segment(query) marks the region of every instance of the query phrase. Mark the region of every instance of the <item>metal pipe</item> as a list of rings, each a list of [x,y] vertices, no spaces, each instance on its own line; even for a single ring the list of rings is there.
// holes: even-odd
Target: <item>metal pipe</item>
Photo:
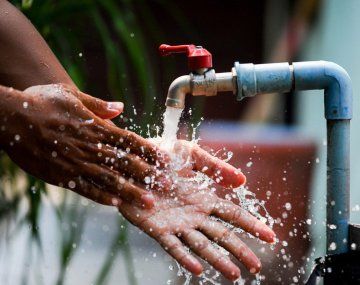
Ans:
[[[327,120],[327,205],[327,253],[344,253],[348,251],[349,247],[349,211],[350,189],[350,120],[346,119],[347,120]]]
[[[236,89],[236,75],[235,70],[232,72],[217,73],[215,74],[216,78],[216,88],[217,92],[223,92],[232,91],[235,95]]]
[[[292,67],[288,63],[255,65],[234,63],[237,76],[237,100],[258,94],[276,92],[285,92],[293,90],[301,90],[324,89],[325,115],[327,122],[328,141],[327,146],[327,253],[343,253],[349,250],[348,240],[350,181],[350,120],[352,116],[352,90],[350,77],[344,69],[335,63],[323,61],[293,63]]]
[[[250,63],[248,64],[240,64],[236,62],[234,67],[235,67],[237,78],[237,100],[241,100],[246,97],[250,97],[254,96],[258,94],[262,94],[278,92],[282,93],[291,91],[293,83],[293,76],[292,67],[287,63],[259,64],[255,65]]]

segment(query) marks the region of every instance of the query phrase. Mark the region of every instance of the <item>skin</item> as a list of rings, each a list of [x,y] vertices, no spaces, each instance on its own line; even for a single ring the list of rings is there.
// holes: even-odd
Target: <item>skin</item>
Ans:
[[[145,175],[156,175],[155,161],[160,161],[159,153],[156,147],[146,140],[135,134],[118,128],[109,121],[104,119],[114,117],[121,112],[123,106],[116,103],[110,104],[87,95],[75,89],[57,85],[34,86],[22,92],[1,87],[2,92],[0,109],[2,130],[0,140],[1,145],[11,159],[27,172],[51,184],[63,186],[97,202],[108,205],[117,205],[121,203],[121,199],[137,202],[146,207],[151,207],[153,202],[152,194],[146,188],[143,182]]]
[[[186,168],[177,170],[178,179],[186,177],[187,188],[182,187],[168,175],[173,172],[171,158],[166,152],[161,150],[153,143],[131,132],[117,128],[110,120],[122,112],[124,105],[120,102],[107,102],[97,99],[79,91],[44,40],[28,20],[14,7],[8,1],[0,0],[0,147],[25,171],[51,184],[60,185],[102,204],[109,205],[116,205],[121,213],[131,222],[157,240],[177,261],[194,274],[201,274],[202,267],[198,260],[185,250],[184,245],[189,246],[193,253],[204,259],[231,280],[237,279],[240,275],[239,268],[210,244],[211,239],[229,251],[253,273],[260,271],[260,262],[232,231],[209,217],[217,217],[257,236],[264,241],[273,242],[275,235],[267,226],[233,203],[221,199],[209,188],[199,190],[200,186],[189,181],[200,172],[212,178],[216,184],[228,188],[233,188],[245,183],[245,176],[230,165],[212,156],[200,148],[180,140],[176,145],[175,153],[180,153],[187,162]],[[146,177],[153,177],[150,184],[144,182]]]
[[[19,90],[23,90],[31,86],[40,85],[44,85],[54,83],[62,83],[76,87],[74,83],[40,34],[26,17],[16,8],[6,0],[0,0],[0,85],[12,87]]]
[[[122,110],[123,105],[118,103],[110,103],[97,99],[79,91],[71,86],[54,84],[31,87],[22,92],[7,88],[1,88],[2,93],[0,110],[1,120],[0,145],[14,161],[27,172],[51,184],[58,185],[74,191],[95,201],[107,205],[118,205],[124,200],[150,209],[153,205],[154,199],[153,194],[148,190],[160,190],[167,191],[170,187],[170,181],[166,177],[166,166],[168,158],[166,154],[158,149],[156,145],[132,132],[118,128],[107,119],[117,116]],[[244,184],[245,178],[242,173],[235,174],[235,169],[231,170],[232,174],[227,174],[227,164],[215,158],[199,148],[191,152],[193,159],[192,169],[205,172],[208,176],[215,178],[219,175],[230,178],[218,181],[220,185],[232,180]],[[147,178],[151,178],[153,183],[145,184]],[[189,149],[185,142],[181,144],[184,149]],[[204,163],[209,166],[205,170]]]
[[[153,209],[142,209],[130,203],[124,202],[119,207],[120,212],[131,222],[160,243],[162,247],[182,265],[193,274],[200,275],[203,271],[202,265],[185,247],[190,248],[191,252],[206,261],[230,280],[237,280],[240,276],[240,268],[234,264],[228,256],[222,253],[212,245],[211,241],[215,242],[229,252],[238,260],[252,273],[258,273],[262,267],[260,261],[256,256],[241,240],[234,232],[221,222],[225,222],[239,228],[266,242],[271,243],[275,242],[275,233],[266,225],[237,205],[230,201],[219,198],[215,191],[209,186],[204,187],[188,178],[197,176],[193,169],[193,163],[205,152],[197,146],[189,143],[179,142],[175,148],[183,157],[192,162],[187,169],[183,169],[176,174],[178,182],[174,182],[174,186],[171,192],[154,192],[155,201]],[[238,187],[244,182],[241,174],[234,168],[224,162],[220,163],[216,158],[208,156],[208,161],[201,161],[210,169],[221,164],[221,170],[217,172],[216,178],[224,177],[221,183],[224,187]],[[215,173],[211,172],[214,178]]]

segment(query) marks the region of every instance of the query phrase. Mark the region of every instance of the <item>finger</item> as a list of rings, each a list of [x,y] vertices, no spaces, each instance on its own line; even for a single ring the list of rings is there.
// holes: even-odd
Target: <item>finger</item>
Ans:
[[[77,91],[77,96],[86,107],[92,112],[96,115],[103,119],[111,119],[117,116],[121,113],[122,113],[124,108],[124,104],[121,102],[107,102],[97,98],[91,96],[80,91]]]
[[[107,166],[103,165],[99,165],[92,163],[86,163],[86,179],[103,191],[118,195],[123,199],[129,202],[134,202],[140,205],[145,208],[152,208],[154,204],[154,196],[148,191],[130,182],[115,171],[111,170]]]
[[[98,145],[90,144],[84,144],[80,146],[85,152],[90,153],[89,158],[92,161],[98,163],[103,163],[108,166],[115,170],[117,170],[121,173],[136,179],[141,182],[144,182],[145,178],[149,176],[153,176],[156,174],[156,170],[154,166],[149,164],[142,159],[138,156],[127,152],[117,148],[118,147],[112,147],[108,145],[96,144]]]
[[[100,190],[94,186],[89,182],[83,179],[73,179],[78,182],[75,186],[70,181],[67,188],[95,202],[99,203],[103,205],[112,206],[120,206],[122,202],[122,200],[116,195]]]
[[[169,178],[166,178],[166,172],[157,170],[155,166],[149,164],[138,156],[119,149],[104,145],[85,144],[80,147],[84,150],[93,154],[90,158],[93,162],[102,163],[110,167],[111,169],[116,170],[127,177],[130,177],[143,184],[149,185],[149,188],[154,189],[168,191],[171,187],[171,183]]]
[[[219,199],[219,202],[215,206],[212,213],[223,220],[237,227],[241,228],[247,232],[259,238],[264,241],[271,243],[275,242],[275,238],[276,236],[272,229],[245,210],[239,206],[238,206],[227,200]]]
[[[261,263],[257,257],[240,239],[233,231],[223,225],[222,223],[208,219],[199,227],[199,230],[212,240],[217,243],[228,251],[235,256],[238,260],[242,262],[251,273],[254,274],[259,272],[261,268]]]
[[[232,280],[237,280],[240,276],[240,269],[231,261],[229,257],[222,253],[211,244],[207,237],[198,231],[192,230],[182,234],[182,238],[186,244],[188,244],[191,250],[211,265],[217,270],[223,274],[227,279]]]
[[[105,134],[104,142],[116,146],[120,146],[124,149],[128,149],[133,153],[145,159],[149,162],[155,163],[162,167],[167,165],[169,161],[168,155],[157,146],[153,143],[132,132],[118,128],[109,124],[105,127],[99,122],[98,124],[94,124],[95,131]]]
[[[179,264],[192,273],[196,275],[200,275],[203,270],[201,263],[186,249],[182,243],[176,236],[172,235],[161,235],[157,239],[164,249],[174,258],[179,262]]]
[[[222,186],[235,188],[241,186],[246,182],[246,178],[244,174],[237,169],[231,165],[218,158],[217,158],[196,145],[192,147],[191,155],[194,162],[194,169],[202,172],[211,178],[217,183]]]

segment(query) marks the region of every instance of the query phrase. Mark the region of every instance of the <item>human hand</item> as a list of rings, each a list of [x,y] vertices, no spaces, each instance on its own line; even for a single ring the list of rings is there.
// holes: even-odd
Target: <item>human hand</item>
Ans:
[[[204,150],[196,144],[192,142],[184,140],[177,140],[174,145],[173,156],[174,160],[179,160],[178,163],[173,164],[178,171],[178,175],[185,177],[190,177],[196,175],[196,173],[203,173],[214,181],[218,185],[227,188],[236,188],[246,183],[246,177],[242,172],[231,165],[216,157]]]
[[[157,177],[161,182],[161,177],[157,174],[156,165],[165,159],[154,144],[129,131],[117,128],[111,121],[106,120],[114,117],[122,112],[123,104],[119,102],[108,103],[85,94],[72,87],[54,84],[31,87],[22,92],[2,87],[0,91],[5,94],[0,108],[2,129],[0,143],[12,160],[27,172],[51,184],[58,185],[72,190],[97,202],[108,205],[119,205],[123,199],[130,203],[134,202],[145,207],[152,207],[153,199],[151,192],[147,190],[154,181],[149,181],[149,177]]]
[[[244,181],[243,175],[229,164],[222,162],[206,153],[198,147],[187,142],[181,141],[175,147],[182,158],[177,165],[187,164],[185,172],[173,167],[180,175],[173,179],[174,183],[173,189],[168,192],[154,192],[155,201],[153,209],[142,209],[130,203],[124,202],[119,207],[119,211],[131,222],[159,242],[163,248],[188,270],[199,276],[203,270],[201,263],[185,248],[189,247],[192,252],[206,261],[230,280],[237,280],[240,275],[240,269],[231,261],[229,257],[212,245],[211,240],[228,251],[236,258],[243,263],[251,273],[258,273],[262,265],[256,256],[224,222],[240,228],[266,242],[271,243],[275,241],[275,233],[266,225],[239,206],[230,201],[218,197],[214,190],[214,184],[204,182],[202,175],[190,169],[202,169],[211,177],[219,176],[214,179],[220,179],[219,172],[224,178],[217,181],[223,185],[237,187],[240,181]],[[211,165],[207,169],[203,169],[206,165]]]

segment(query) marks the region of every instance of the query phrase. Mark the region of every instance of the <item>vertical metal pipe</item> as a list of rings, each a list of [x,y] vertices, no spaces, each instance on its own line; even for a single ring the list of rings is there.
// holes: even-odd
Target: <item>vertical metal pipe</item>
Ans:
[[[349,251],[348,250],[349,209],[350,189],[350,120],[327,120],[327,254],[342,253]]]

